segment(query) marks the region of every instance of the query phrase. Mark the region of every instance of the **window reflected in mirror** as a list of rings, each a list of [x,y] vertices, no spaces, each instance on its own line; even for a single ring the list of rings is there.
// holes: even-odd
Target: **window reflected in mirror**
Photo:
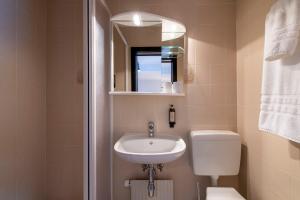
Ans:
[[[172,83],[177,82],[177,60],[176,56],[170,57],[164,57],[162,54],[162,47],[131,47],[131,76],[132,78],[131,83],[132,87],[132,91],[141,92],[162,92],[162,88],[167,82]]]

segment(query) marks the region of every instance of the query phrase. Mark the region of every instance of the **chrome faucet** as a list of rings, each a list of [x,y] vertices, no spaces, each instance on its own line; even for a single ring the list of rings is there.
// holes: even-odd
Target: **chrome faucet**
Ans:
[[[149,121],[151,122],[148,122],[148,131],[149,137],[153,138],[154,136],[154,132],[155,126],[153,121]]]

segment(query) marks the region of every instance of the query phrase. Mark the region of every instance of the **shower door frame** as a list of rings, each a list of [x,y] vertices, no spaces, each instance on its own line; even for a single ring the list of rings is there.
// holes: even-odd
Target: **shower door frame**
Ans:
[[[84,140],[83,149],[83,200],[91,200],[90,195],[91,191],[90,184],[90,144],[89,146],[90,140],[90,123],[91,119],[90,106],[91,82],[90,73],[91,61],[91,57],[90,50],[91,52],[90,43],[91,34],[90,31],[91,24],[90,15],[90,4],[91,0],[83,0],[83,74],[84,78],[83,85],[84,102],[83,106],[84,114],[84,119],[83,142]]]
[[[94,81],[93,77],[94,73],[94,56],[93,58],[94,47],[93,43],[94,39],[94,19],[96,11],[96,0],[83,0],[83,56],[84,88],[84,152],[84,161],[83,166],[84,184],[83,189],[84,193],[83,200],[97,200],[97,180],[96,165],[97,162],[95,149],[96,143],[93,127],[95,122],[94,121],[94,115],[93,108],[94,104],[93,95],[93,87]],[[113,119],[112,110],[112,98],[110,95],[109,99],[110,103],[109,107],[110,117],[110,121],[109,125],[110,131],[110,143],[112,144]],[[112,172],[110,172],[110,200],[114,199],[113,198],[112,189]],[[100,0],[110,16],[111,14],[108,7],[104,1]],[[110,166],[112,167],[113,164],[112,159],[112,149],[110,146]],[[109,32],[110,30],[110,37],[111,35],[112,28],[110,22]],[[110,78],[110,88],[113,81]],[[109,38],[110,43],[113,38]]]

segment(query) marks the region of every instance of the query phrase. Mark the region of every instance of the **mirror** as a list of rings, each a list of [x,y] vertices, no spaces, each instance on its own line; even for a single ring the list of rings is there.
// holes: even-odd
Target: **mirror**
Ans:
[[[185,57],[185,35],[186,29],[182,24],[156,15],[141,12],[137,13],[129,12],[112,17],[112,75],[113,84],[112,85],[112,92],[143,93],[150,93],[183,94],[183,88]]]

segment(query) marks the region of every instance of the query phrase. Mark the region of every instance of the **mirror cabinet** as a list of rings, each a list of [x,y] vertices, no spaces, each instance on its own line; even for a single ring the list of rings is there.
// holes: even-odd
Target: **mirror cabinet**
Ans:
[[[184,96],[184,70],[186,62],[185,54],[186,42],[186,29],[184,25],[173,20],[149,13],[139,12],[127,12],[111,17],[112,27],[111,36],[112,40],[111,45],[111,53],[112,57],[111,62],[112,66],[111,75],[112,84],[111,85],[111,94],[119,95],[123,94],[128,95],[136,94]]]

